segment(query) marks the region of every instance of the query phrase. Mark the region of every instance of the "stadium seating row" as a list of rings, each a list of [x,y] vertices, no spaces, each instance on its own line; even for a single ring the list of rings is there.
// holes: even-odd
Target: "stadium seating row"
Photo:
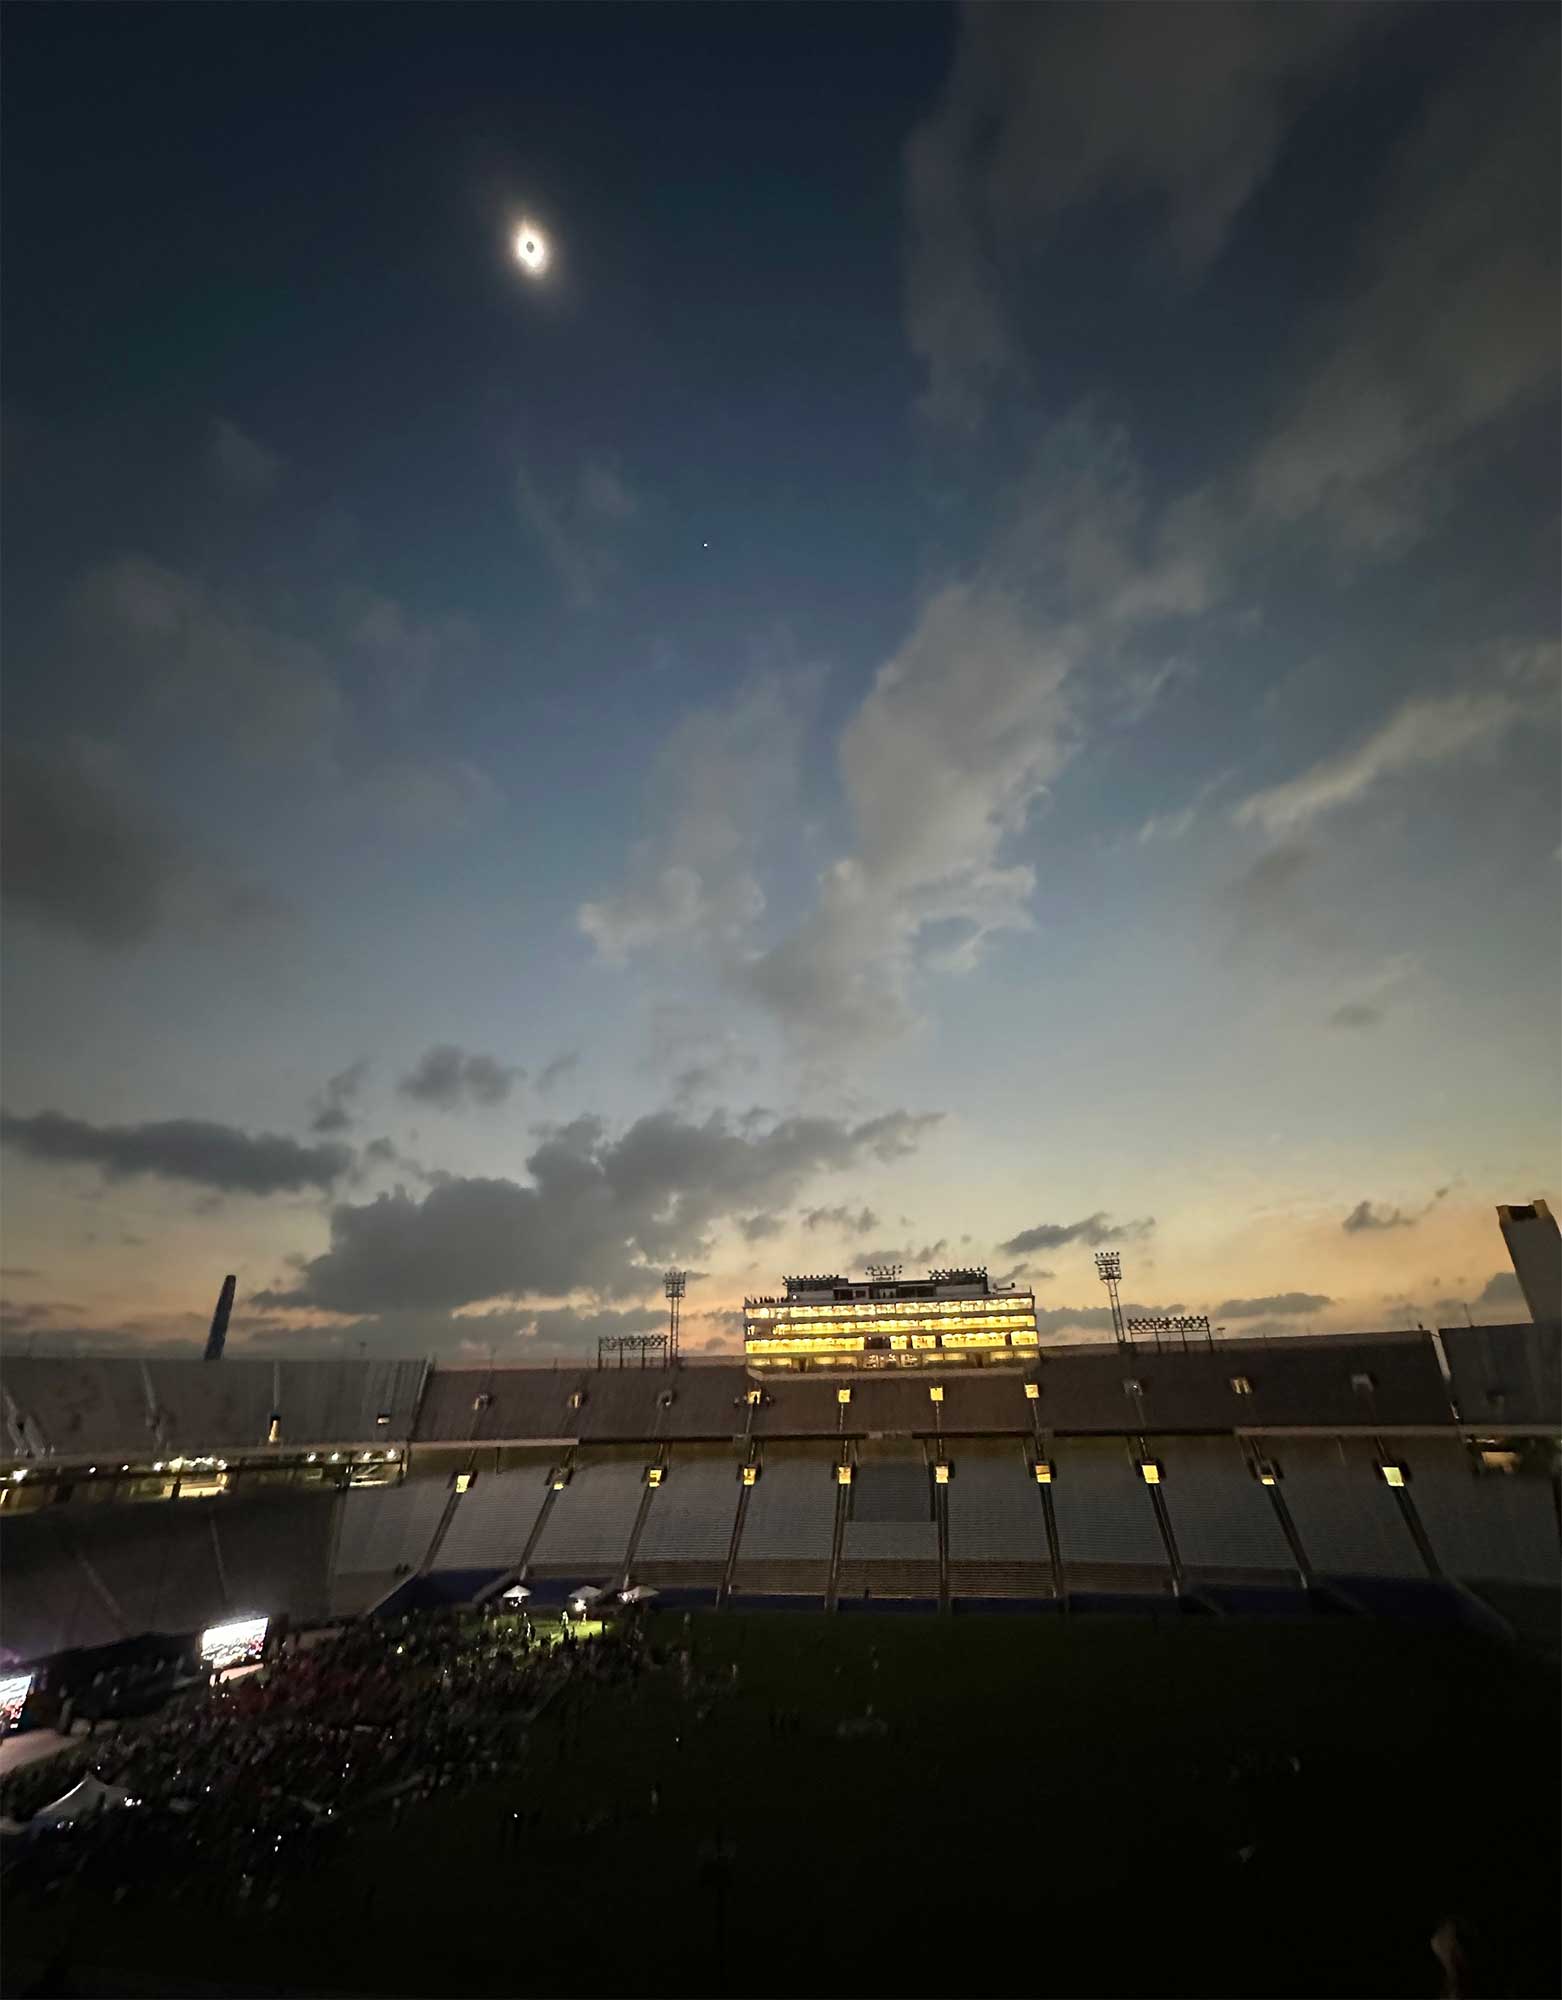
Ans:
[[[1096,1345],[1043,1348],[1032,1369],[1034,1399],[1019,1373],[949,1370],[937,1403],[923,1374],[861,1376],[844,1386],[828,1375],[769,1376],[759,1388],[740,1362],[663,1371],[563,1369],[444,1370],[423,1361],[191,1361],[19,1357],[7,1360],[2,1384],[8,1451],[17,1462],[248,1451],[274,1445],[663,1442],[800,1437],[1018,1437],[1042,1429],[1110,1435],[1125,1430],[1192,1433],[1285,1426],[1319,1429],[1442,1426],[1452,1421],[1515,1425],[1562,1424],[1562,1344],[1553,1328],[1519,1325],[1258,1341],[1225,1340],[1186,1352]]]
[[[949,1483],[934,1484],[931,1462],[904,1447],[863,1456],[848,1488],[835,1477],[842,1446],[794,1440],[763,1445],[758,1483],[743,1487],[731,1446],[579,1451],[562,1486],[547,1478],[551,1457],[479,1472],[462,1492],[443,1474],[336,1494],[238,1492],[213,1500],[53,1506],[4,1519],[0,1641],[20,1659],[151,1630],[189,1631],[229,1614],[288,1611],[301,1619],[366,1610],[416,1572],[497,1581],[522,1569],[537,1583],[613,1582],[627,1575],[668,1588],[730,1589],[735,1600],[826,1595],[913,1598],[960,1597],[1049,1597],[1061,1591],[1125,1592],[1253,1582],[1294,1587],[1302,1577],[1422,1580],[1440,1572],[1465,1583],[1557,1586],[1560,1549],[1554,1484],[1532,1471],[1482,1475],[1457,1441],[1423,1436],[1385,1439],[1407,1483],[1390,1487],[1374,1450],[1362,1437],[1296,1437],[1271,1443],[1277,1485],[1261,1486],[1238,1438],[1149,1437],[1157,1483],[1146,1484],[1135,1443],[1124,1436],[1056,1438],[1049,1485],[1036,1482],[1033,1450],[1017,1440],[973,1439],[948,1447]],[[664,1473],[654,1489],[645,1477],[653,1455]]]

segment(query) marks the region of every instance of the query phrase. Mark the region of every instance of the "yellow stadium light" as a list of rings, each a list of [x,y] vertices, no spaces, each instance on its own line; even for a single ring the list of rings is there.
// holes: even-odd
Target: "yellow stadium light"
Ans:
[[[746,1464],[741,1467],[741,1482],[746,1487],[751,1487],[756,1484],[759,1470],[758,1466],[753,1464]]]
[[[929,1397],[932,1402],[941,1404],[944,1399],[944,1388],[940,1385],[932,1385],[929,1389]]]
[[[1277,1475],[1271,1467],[1265,1466],[1260,1468],[1258,1475],[1260,1484],[1267,1487],[1274,1487],[1277,1483]]]
[[[756,1388],[751,1388],[746,1393],[745,1399],[747,1404],[751,1406],[756,1406],[760,1404],[762,1399],[762,1392]]]
[[[1024,1393],[1027,1400],[1035,1401],[1039,1399],[1039,1384],[1028,1381],[1024,1385]]]
[[[474,1476],[469,1472],[458,1472],[455,1477],[454,1486],[457,1494],[464,1494],[470,1489]]]
[[[658,1488],[662,1483],[664,1475],[664,1468],[654,1465],[647,1468],[646,1481],[649,1488]]]
[[[934,1467],[935,1484],[943,1486],[949,1484],[950,1472],[950,1465],[946,1462],[937,1462]]]
[[[841,1463],[836,1466],[837,1483],[842,1486],[850,1486],[853,1476],[853,1467],[848,1463]]]
[[[852,1399],[852,1390],[848,1387],[837,1389],[837,1402],[841,1405],[849,1405]]]
[[[1157,1462],[1149,1459],[1140,1462],[1139,1467],[1144,1483],[1151,1486],[1161,1483],[1161,1468]]]
[[[1380,1468],[1384,1480],[1392,1488],[1399,1489],[1405,1487],[1405,1468],[1398,1463],[1384,1462]]]
[[[1037,1483],[1045,1485],[1051,1484],[1053,1480],[1053,1467],[1050,1461],[1040,1460],[1034,1464],[1034,1473]]]

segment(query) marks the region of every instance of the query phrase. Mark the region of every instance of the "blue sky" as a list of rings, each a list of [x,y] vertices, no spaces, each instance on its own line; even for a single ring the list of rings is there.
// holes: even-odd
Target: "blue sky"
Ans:
[[[689,1263],[695,1338],[729,1342],[735,1305],[788,1269],[968,1256],[1032,1279],[1052,1333],[1099,1332],[1091,1249],[1121,1242],[1134,1296],[1293,1329],[1461,1316],[1503,1264],[1491,1205],[1554,1190],[1559,1089],[1556,22],[1535,7],[1225,5],[1100,9],[30,10],[11,24],[5,125],[5,1263],[10,1337],[81,1346],[188,1344],[225,1269],[241,1272],[234,1347],[555,1355],[654,1317],[662,1262]],[[522,216],[548,232],[553,261],[533,280],[509,249]]]

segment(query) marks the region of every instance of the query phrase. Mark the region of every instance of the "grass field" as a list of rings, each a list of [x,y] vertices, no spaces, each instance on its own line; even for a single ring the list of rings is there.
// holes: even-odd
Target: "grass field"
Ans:
[[[344,1843],[271,1919],[175,1900],[11,1913],[7,1963],[38,1964],[69,1938],[86,1966],[248,1989],[352,1994],[1434,1994],[1439,1986],[1428,1934],[1450,1908],[1491,1913],[1512,1965],[1501,1991],[1556,1994],[1558,1700],[1553,1671],[1472,1635],[1340,1621],[754,1616],[693,1619],[695,1665],[729,1685],[702,1723],[670,1674],[622,1691],[594,1691],[576,1720],[544,1718],[527,1777],[432,1801],[395,1829],[372,1824]],[[888,1734],[842,1741],[835,1727],[872,1703]],[[521,1845],[503,1837],[516,1808],[541,1809],[541,1827]],[[1231,1783],[1232,1762],[1261,1759],[1274,1768],[1254,1783]],[[774,1733],[777,1708],[798,1712],[796,1730]],[[676,1644],[683,1620],[657,1621]]]

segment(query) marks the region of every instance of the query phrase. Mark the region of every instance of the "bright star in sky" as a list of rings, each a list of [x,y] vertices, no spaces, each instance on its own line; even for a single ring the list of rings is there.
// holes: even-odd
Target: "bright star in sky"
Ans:
[[[546,269],[550,259],[550,247],[546,236],[535,224],[523,219],[514,237],[514,250],[517,261],[531,276],[540,276]]]

